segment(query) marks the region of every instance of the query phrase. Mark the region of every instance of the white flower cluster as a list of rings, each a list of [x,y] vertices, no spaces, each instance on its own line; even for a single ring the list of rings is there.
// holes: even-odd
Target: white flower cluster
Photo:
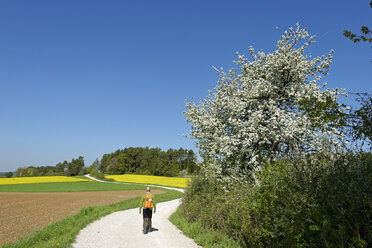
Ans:
[[[190,138],[196,139],[202,157],[210,162],[205,170],[223,180],[240,180],[252,175],[266,161],[271,161],[284,156],[294,156],[319,150],[326,139],[328,144],[336,144],[340,138],[340,134],[327,116],[333,107],[343,111],[336,102],[338,95],[343,92],[338,90],[322,90],[327,84],[318,87],[317,83],[322,79],[321,75],[326,75],[332,61],[332,50],[328,55],[314,58],[304,55],[304,51],[314,40],[314,36],[303,42],[309,35],[305,28],[301,29],[298,23],[296,29],[287,30],[277,43],[277,50],[272,53],[256,52],[251,46],[249,50],[253,60],[249,61],[242,55],[238,54],[238,61],[234,62],[239,66],[240,75],[236,70],[229,70],[227,74],[222,70],[216,70],[220,78],[217,85],[206,98],[197,104],[190,102],[186,102],[186,120],[192,124]]]

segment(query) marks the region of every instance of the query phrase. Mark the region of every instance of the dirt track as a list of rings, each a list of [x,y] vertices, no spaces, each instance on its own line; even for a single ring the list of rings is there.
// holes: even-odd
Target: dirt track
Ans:
[[[132,190],[130,191],[110,191],[88,192],[67,192],[45,193],[16,193],[0,192],[0,246],[5,243],[14,241],[44,227],[61,219],[79,212],[81,208],[92,206],[106,205],[142,195],[145,191],[141,190]],[[153,193],[157,194],[165,192],[160,190],[154,190]]]

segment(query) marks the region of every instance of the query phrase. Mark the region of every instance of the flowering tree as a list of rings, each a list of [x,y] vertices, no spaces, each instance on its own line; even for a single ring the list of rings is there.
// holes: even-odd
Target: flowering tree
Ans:
[[[337,118],[344,110],[336,101],[341,91],[325,89],[326,83],[321,86],[316,85],[327,72],[332,61],[332,50],[328,55],[314,58],[304,55],[305,49],[314,42],[314,36],[310,37],[305,28],[301,29],[298,23],[296,29],[291,28],[285,32],[277,43],[277,50],[272,53],[256,52],[251,46],[249,50],[252,57],[251,61],[238,54],[238,61],[234,62],[239,66],[239,70],[230,70],[226,73],[222,69],[217,71],[219,78],[218,84],[214,89],[209,91],[209,95],[197,105],[192,102],[186,102],[186,113],[187,121],[192,123],[190,138],[196,139],[202,157],[209,162],[205,169],[222,179],[233,180],[240,180],[252,176],[252,172],[259,169],[267,161],[271,161],[286,156],[294,156],[313,152],[319,150],[324,143],[336,145],[340,137],[337,127]]]

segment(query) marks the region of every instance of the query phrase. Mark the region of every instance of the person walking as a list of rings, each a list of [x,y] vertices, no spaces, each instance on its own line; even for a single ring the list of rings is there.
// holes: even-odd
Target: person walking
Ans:
[[[150,187],[146,187],[146,194],[143,195],[140,202],[139,210],[139,214],[141,214],[141,210],[143,207],[143,234],[147,234],[150,230],[151,233],[152,227],[152,209],[154,209],[154,215],[156,212],[156,206],[155,195],[153,195],[152,196]]]

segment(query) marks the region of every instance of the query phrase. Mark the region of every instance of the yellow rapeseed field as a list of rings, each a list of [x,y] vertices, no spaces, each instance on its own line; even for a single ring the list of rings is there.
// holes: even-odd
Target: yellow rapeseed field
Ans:
[[[0,185],[11,184],[22,184],[41,183],[60,182],[74,182],[85,181],[89,181],[91,180],[62,176],[44,176],[40,177],[24,177],[4,178],[0,178]]]
[[[183,188],[186,188],[186,183],[192,179],[188,178],[181,178],[169,177],[159,176],[137,175],[132,175],[126,174],[124,175],[110,175],[105,177],[107,178],[111,178],[119,182],[139,183],[144,184],[153,184],[167,186],[171,186]]]

